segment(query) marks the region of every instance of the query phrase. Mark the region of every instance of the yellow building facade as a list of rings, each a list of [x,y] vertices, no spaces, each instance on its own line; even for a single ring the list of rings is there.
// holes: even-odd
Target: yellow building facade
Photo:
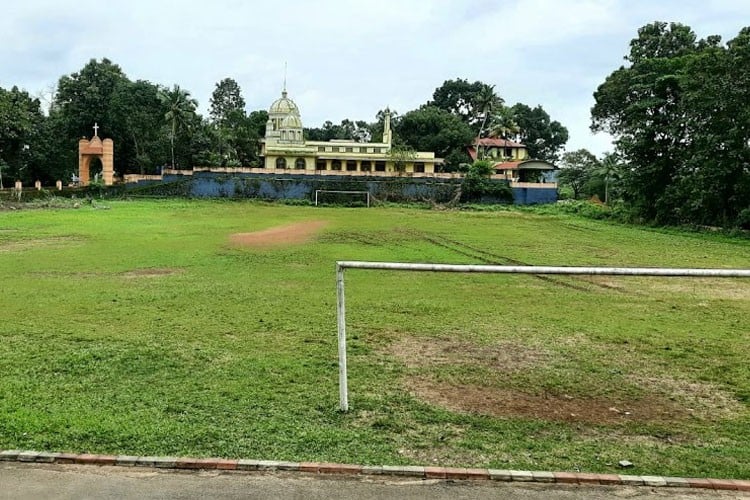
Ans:
[[[493,162],[493,168],[497,176],[512,182],[537,182],[542,178],[541,173],[554,170],[555,166],[547,161],[530,159],[526,145],[511,140],[493,137],[477,139],[467,151],[473,161],[479,158]]]
[[[358,142],[350,140],[308,141],[304,139],[303,126],[298,106],[288,96],[285,88],[280,98],[273,102],[269,109],[269,116],[261,149],[265,169],[285,169],[315,171],[368,172],[374,175],[385,172],[434,173],[437,165],[442,163],[442,159],[436,158],[433,152],[416,152],[406,157],[399,158],[393,154],[390,116],[386,114],[383,135],[383,143]]]

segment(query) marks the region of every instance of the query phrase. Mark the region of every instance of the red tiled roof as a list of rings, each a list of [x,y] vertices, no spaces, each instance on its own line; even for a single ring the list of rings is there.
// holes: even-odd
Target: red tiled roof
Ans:
[[[521,148],[525,148],[525,145],[517,142],[501,138],[482,138],[477,141],[475,138],[473,145],[477,145],[477,142],[480,146],[489,147],[506,147]]]
[[[493,165],[493,169],[498,170],[504,170],[513,169],[517,168],[520,163],[522,163],[522,161],[513,161],[509,162],[500,162],[496,163]]]

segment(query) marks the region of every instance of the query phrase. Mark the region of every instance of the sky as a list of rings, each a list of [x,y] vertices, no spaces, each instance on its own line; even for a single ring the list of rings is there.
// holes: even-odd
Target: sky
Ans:
[[[586,148],[598,155],[612,149],[610,136],[589,132],[592,93],[621,64],[639,27],[654,21],[678,22],[691,26],[700,38],[717,33],[727,42],[750,23],[750,0],[286,0],[266,3],[253,0],[129,0],[125,2],[50,0],[4,1],[0,23],[0,87],[9,88],[15,85],[48,100],[60,76],[80,70],[91,59],[107,58],[119,65],[131,80],[140,79],[167,86],[178,84],[199,101],[199,111],[206,114],[215,84],[228,76],[239,83],[249,111],[266,108],[280,95],[287,63],[287,90],[300,109],[304,126],[317,127],[327,120],[338,123],[343,119],[374,121],[377,111],[387,106],[403,114],[425,103],[445,80],[460,78],[492,84],[508,106],[520,101],[533,107],[540,105],[571,132],[566,150]]]

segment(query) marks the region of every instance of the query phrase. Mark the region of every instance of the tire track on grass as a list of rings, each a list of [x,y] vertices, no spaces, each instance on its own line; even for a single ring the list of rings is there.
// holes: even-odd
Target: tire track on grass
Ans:
[[[427,241],[433,244],[467,257],[479,260],[486,264],[495,265],[508,265],[531,266],[531,264],[504,256],[454,240],[441,236],[434,236],[424,235],[423,238]],[[534,277],[543,281],[567,288],[585,292],[591,291],[590,288],[572,283],[566,280],[546,275],[539,275],[535,274]],[[599,283],[584,279],[571,277],[567,279],[585,283],[609,291],[625,292],[621,289],[604,283]]]

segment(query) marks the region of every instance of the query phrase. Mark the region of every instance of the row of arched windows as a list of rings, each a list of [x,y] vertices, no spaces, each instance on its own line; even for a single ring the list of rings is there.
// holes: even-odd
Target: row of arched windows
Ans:
[[[301,141],[302,139],[302,131],[286,130],[282,130],[281,133],[281,139],[284,140],[297,141]]]
[[[304,170],[306,167],[306,162],[304,158],[296,158],[294,164],[294,168],[300,170]],[[287,169],[287,162],[286,158],[281,157],[276,159],[276,169]]]

